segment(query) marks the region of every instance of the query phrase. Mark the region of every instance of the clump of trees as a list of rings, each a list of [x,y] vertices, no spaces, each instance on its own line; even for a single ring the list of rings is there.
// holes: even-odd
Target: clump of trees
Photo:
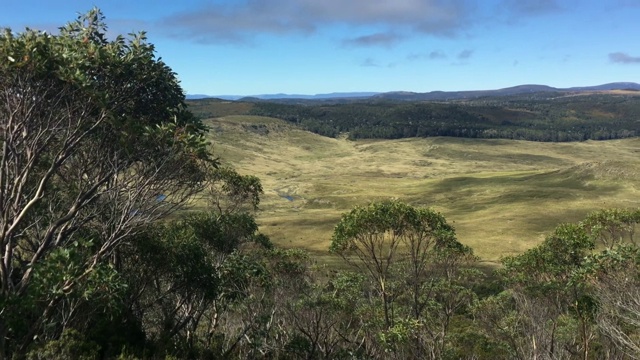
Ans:
[[[456,316],[462,313],[477,298],[471,288],[480,278],[480,273],[472,267],[476,260],[471,249],[456,241],[454,229],[447,223],[442,215],[430,209],[419,209],[397,201],[388,201],[357,208],[344,215],[336,227],[330,248],[365,276],[366,297],[360,301],[362,310],[367,311],[362,320],[366,343],[364,350],[368,357],[419,358],[442,359],[451,339],[450,330]]]
[[[153,47],[142,34],[108,40],[102,14],[96,9],[63,27],[57,36],[29,29],[17,35],[6,28],[0,36],[0,138],[2,147],[0,170],[0,356],[24,355],[34,343],[56,339],[80,317],[87,323],[93,313],[110,313],[124,290],[120,270],[123,246],[149,226],[178,209],[204,186],[208,169],[217,163],[208,152],[202,123],[186,110],[183,93],[173,71],[155,56]],[[87,303],[97,305],[85,309]]]
[[[204,136],[205,126],[185,109],[184,96],[172,71],[158,59],[143,35],[107,40],[102,14],[94,9],[52,35],[30,30],[17,35],[7,30],[0,37],[0,281],[0,359],[162,359],[169,358],[396,359],[628,359],[640,357],[640,250],[636,236],[640,210],[601,210],[577,224],[561,224],[542,244],[520,255],[506,258],[498,271],[482,270],[471,249],[457,241],[454,229],[439,212],[394,200],[371,203],[344,214],[335,228],[330,250],[345,261],[339,270],[318,266],[304,250],[277,248],[261,233],[254,218],[263,190],[258,178],[240,174],[211,155]],[[203,211],[186,211],[187,204],[207,201]]]
[[[335,137],[342,133],[347,133],[350,139],[364,139],[369,138],[388,139],[441,136],[490,139],[494,138],[552,142],[619,139],[637,136],[640,132],[635,120],[640,114],[640,98],[636,96],[602,95],[586,95],[560,98],[525,98],[515,97],[447,102],[367,100],[328,104],[321,102],[312,102],[304,104],[291,104],[263,101],[257,102],[248,110],[249,114],[275,117],[294,123],[310,131],[325,136]],[[193,106],[200,112],[200,107]]]

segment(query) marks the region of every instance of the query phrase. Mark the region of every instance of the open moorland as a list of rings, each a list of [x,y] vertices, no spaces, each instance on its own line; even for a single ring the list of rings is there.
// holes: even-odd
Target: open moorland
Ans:
[[[256,175],[261,179],[264,190],[258,218],[262,231],[280,246],[305,248],[326,261],[331,261],[328,250],[333,228],[341,215],[356,205],[382,199],[397,198],[415,205],[432,207],[443,214],[456,228],[459,240],[473,249],[487,264],[494,264],[503,256],[517,254],[540,243],[558,223],[579,221],[588,213],[603,208],[640,206],[640,138],[618,140],[553,143],[492,139],[471,139],[442,137],[387,140],[351,140],[325,137],[306,131],[279,119],[242,115],[230,115],[206,120],[216,155],[242,173]]]

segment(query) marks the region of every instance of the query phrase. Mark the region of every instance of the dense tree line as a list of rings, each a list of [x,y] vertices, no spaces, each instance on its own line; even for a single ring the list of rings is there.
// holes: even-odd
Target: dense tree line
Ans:
[[[19,35],[6,31],[0,38],[0,111],[2,151],[0,162],[0,359],[257,359],[628,359],[640,357],[640,248],[636,236],[640,210],[601,210],[577,224],[562,224],[538,246],[522,254],[504,259],[501,269],[482,271],[472,249],[458,242],[454,229],[439,212],[395,201],[383,201],[355,208],[341,217],[331,240],[330,251],[345,261],[336,270],[319,265],[303,250],[276,248],[259,230],[254,217],[263,189],[257,177],[241,175],[209,153],[201,122],[185,110],[184,97],[173,72],[154,56],[153,47],[141,36],[106,40],[102,14],[95,9],[52,35],[29,30]],[[191,201],[208,202],[202,211],[185,211]]]
[[[334,137],[341,133],[348,133],[350,139],[375,138],[389,139],[417,137],[446,136],[472,138],[495,138],[555,142],[614,139],[638,136],[639,130],[637,120],[640,115],[640,97],[619,95],[584,95],[553,98],[510,97],[441,103],[433,102],[366,101],[329,104],[318,103],[296,104],[285,104],[274,102],[258,102],[250,109],[249,114],[275,117],[300,125],[304,128],[321,135]]]

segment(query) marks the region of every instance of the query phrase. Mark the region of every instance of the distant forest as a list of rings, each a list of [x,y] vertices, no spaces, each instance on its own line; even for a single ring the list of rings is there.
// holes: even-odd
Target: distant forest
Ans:
[[[347,134],[349,139],[396,139],[400,138],[442,136],[473,138],[494,138],[552,142],[619,139],[640,135],[640,96],[631,93],[623,94],[601,93],[582,95],[553,92],[501,97],[492,97],[469,100],[441,102],[427,101],[362,100],[356,101],[265,101],[255,100],[235,103],[237,113],[275,117],[298,125],[317,134],[332,137]],[[189,102],[192,111],[198,115],[205,117],[226,115],[220,106],[230,103],[208,99]]]

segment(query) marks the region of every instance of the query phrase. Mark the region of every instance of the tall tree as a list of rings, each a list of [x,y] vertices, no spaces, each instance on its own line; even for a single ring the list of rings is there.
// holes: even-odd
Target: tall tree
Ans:
[[[588,257],[580,274],[583,281],[589,286],[592,293],[598,304],[598,309],[595,320],[601,333],[613,342],[614,347],[634,358],[640,357],[640,249],[637,237],[637,227],[640,222],[640,211],[624,209],[605,209],[590,214],[581,224],[596,244],[605,249]]]
[[[589,275],[588,280],[592,287],[592,291],[598,302],[598,310],[596,321],[601,332],[612,341],[615,346],[633,358],[640,358],[640,248],[632,245],[622,245],[611,250],[607,250],[590,258],[587,265]]]
[[[175,75],[168,66],[155,56],[154,46],[146,42],[144,33],[107,40],[104,18],[98,9],[94,9],[60,29],[58,36],[28,29],[18,35],[6,29],[0,37],[0,234],[0,358],[8,354],[6,339],[17,345],[13,351],[24,351],[64,298],[80,288],[105,261],[116,255],[119,246],[146,225],[171,213],[200,189],[203,178],[202,164],[210,160],[203,134],[205,127],[185,109],[183,92]],[[49,292],[35,296],[34,275],[57,255],[82,243],[84,251],[58,283],[50,284]],[[21,310],[14,307],[28,299],[32,300],[31,314],[23,319],[27,326],[19,326],[8,321],[6,314]]]
[[[330,249],[341,256],[349,263],[362,270],[369,278],[379,298],[383,319],[377,337],[388,350],[397,351],[396,356],[411,356],[419,358],[440,358],[444,349],[450,320],[456,312],[471,302],[473,295],[464,282],[473,277],[464,275],[462,269],[475,259],[470,249],[457,241],[453,227],[447,223],[442,215],[431,209],[417,208],[398,201],[386,201],[358,207],[343,215],[334,232]],[[400,351],[402,343],[410,344]]]
[[[545,359],[574,357],[588,359],[596,333],[593,323],[595,304],[584,281],[576,276],[584,267],[586,257],[596,247],[593,238],[589,236],[581,224],[561,224],[538,246],[516,256],[505,258],[500,272],[509,289],[514,304],[517,320],[513,320],[518,326],[520,340],[512,340],[509,346],[518,346],[510,350],[519,357]]]
[[[156,224],[137,236],[132,246],[126,246],[120,270],[127,281],[128,289],[127,307],[133,310],[140,319],[149,340],[160,342],[166,351],[182,351],[186,354],[197,349],[217,350],[221,353],[229,352],[245,337],[241,336],[234,337],[229,328],[221,339],[215,337],[221,334],[220,326],[224,321],[229,309],[247,298],[251,282],[265,282],[267,272],[263,265],[251,256],[255,249],[272,248],[268,238],[257,232],[258,228],[252,214],[257,208],[262,188],[258,179],[251,176],[243,176],[227,167],[210,170],[206,177],[205,188],[217,190],[211,198],[209,210],[190,214],[169,222]]]

